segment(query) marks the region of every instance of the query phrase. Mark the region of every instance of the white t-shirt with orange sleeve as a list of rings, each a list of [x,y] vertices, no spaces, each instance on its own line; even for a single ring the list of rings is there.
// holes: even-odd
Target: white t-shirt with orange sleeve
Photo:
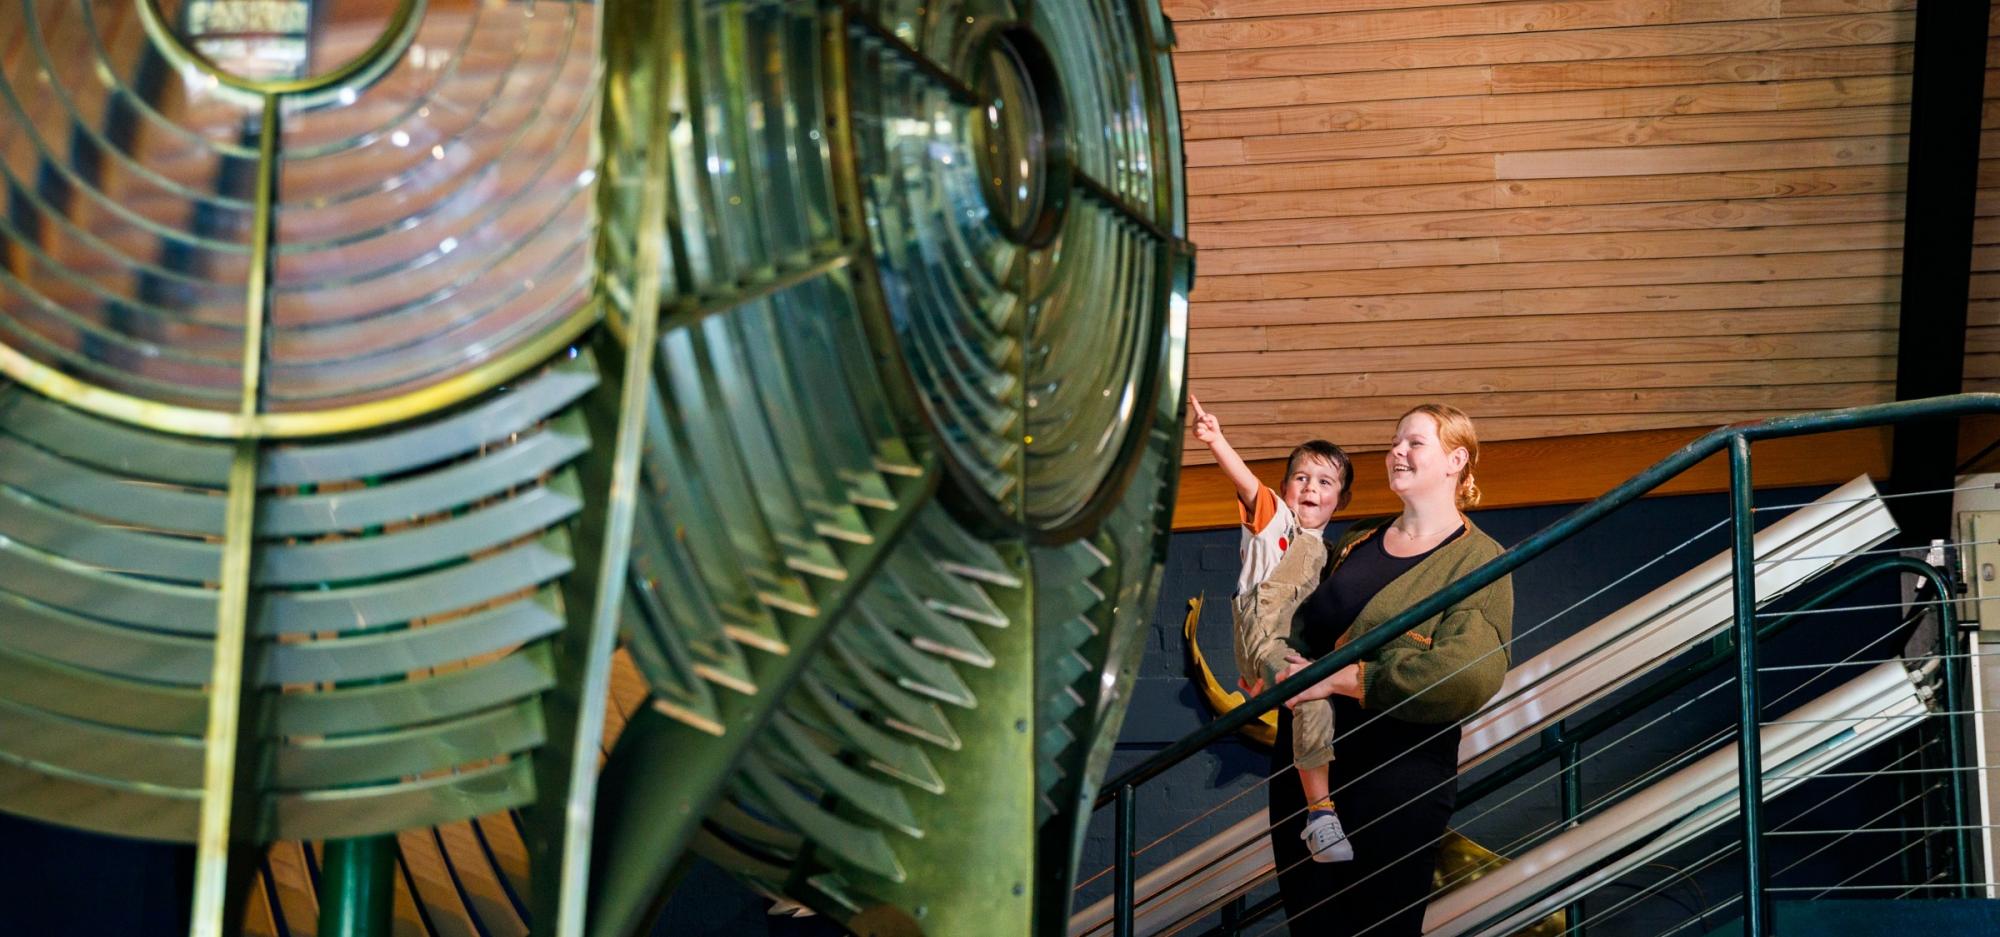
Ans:
[[[1241,565],[1237,590],[1239,596],[1249,594],[1273,572],[1287,547],[1300,536],[1321,536],[1322,531],[1302,529],[1292,511],[1271,488],[1265,486],[1258,489],[1255,512],[1246,510],[1238,503],[1241,524],[1240,555]]]

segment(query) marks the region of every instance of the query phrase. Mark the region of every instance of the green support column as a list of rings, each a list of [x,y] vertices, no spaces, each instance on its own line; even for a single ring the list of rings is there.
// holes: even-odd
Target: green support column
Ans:
[[[323,870],[319,891],[318,935],[325,937],[387,937],[392,933],[395,871],[400,856],[395,835],[349,839],[324,841],[321,864]],[[396,681],[394,677],[340,684],[344,686],[380,685]],[[407,622],[359,633],[372,634],[406,629]],[[364,527],[363,538],[382,536],[382,526]],[[365,488],[374,488],[381,484],[379,476],[362,479]],[[316,490],[314,485],[303,485],[300,490],[303,495]],[[463,506],[452,511],[455,516],[464,514]]]
[[[395,870],[398,857],[396,836],[382,836],[357,839],[331,840],[325,843],[322,863],[324,870],[320,891],[319,937],[386,937],[391,933]]]

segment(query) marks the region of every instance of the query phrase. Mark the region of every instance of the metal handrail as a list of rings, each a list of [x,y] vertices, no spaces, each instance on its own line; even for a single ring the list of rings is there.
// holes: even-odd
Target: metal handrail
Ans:
[[[1460,809],[1496,792],[1552,760],[1562,760],[1563,822],[1579,819],[1582,813],[1574,766],[1580,746],[1736,659],[1737,634],[1733,629],[1717,634],[1712,651],[1700,660],[1685,664],[1611,707],[1572,727],[1563,722],[1542,731],[1543,743],[1459,792],[1457,805]],[[1756,627],[1756,638],[1761,641],[1776,636],[1804,617],[1885,572],[1897,571],[1926,578],[1938,596],[1949,595],[1950,583],[1937,568],[1908,556],[1884,557],[1828,583],[1778,617]],[[1949,713],[1963,711],[1955,617],[1951,602],[1938,603],[1941,642],[1943,710]],[[1961,882],[1972,882],[1965,817],[1967,809],[1963,771],[1954,771],[1950,778],[1950,805],[1954,814],[1955,864]],[[1238,928],[1260,919],[1281,906],[1275,895],[1239,913],[1232,923]],[[1962,739],[1953,732],[1945,737],[1950,762],[1956,766],[1963,760]],[[1581,919],[1574,905],[1567,920],[1572,933]],[[1684,763],[1690,756],[1685,754],[1675,763]]]
[[[1648,707],[1686,687],[1734,659],[1736,636],[1732,629],[1714,636],[1715,647],[1707,657],[1687,664],[1576,725],[1560,724],[1561,732],[1543,731],[1547,744],[1527,752],[1462,789],[1457,797],[1459,806],[1473,803],[1560,757],[1562,747],[1585,743]],[[1796,608],[1758,627],[1757,638],[1764,641],[1787,629],[1805,613],[1817,609],[1883,571],[1898,569],[1918,574],[1936,571],[1925,563],[1905,557],[1891,557],[1876,561],[1801,601]]]
[[[1745,854],[1746,936],[1763,937],[1771,931],[1761,847],[1761,799],[1745,780],[1762,774],[1757,724],[1759,707],[1756,675],[1755,603],[1750,463],[1752,441],[1824,433],[1918,420],[2000,412],[2000,393],[1972,393],[1801,414],[1721,427],[1709,432],[1383,623],[1104,783],[1094,806],[1119,803],[1113,937],[1132,937],[1133,899],[1131,799],[1135,788],[1280,705],[1292,697],[1506,575],[1622,507],[1711,456],[1727,449],[1730,463],[1737,663],[1744,678],[1740,692],[1739,783]]]

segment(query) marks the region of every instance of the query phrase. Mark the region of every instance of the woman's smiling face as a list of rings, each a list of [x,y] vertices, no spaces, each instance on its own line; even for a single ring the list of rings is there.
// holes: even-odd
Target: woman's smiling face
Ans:
[[[1453,491],[1457,475],[1465,468],[1467,453],[1463,447],[1445,451],[1439,440],[1437,422],[1428,413],[1410,413],[1398,425],[1395,436],[1385,458],[1390,490],[1404,498],[1438,490]]]

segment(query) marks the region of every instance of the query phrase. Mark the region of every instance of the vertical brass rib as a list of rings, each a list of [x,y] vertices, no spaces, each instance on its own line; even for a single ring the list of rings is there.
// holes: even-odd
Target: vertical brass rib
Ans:
[[[226,541],[223,555],[205,744],[204,784],[197,845],[196,883],[190,934],[194,937],[215,937],[230,931],[227,920],[229,855],[237,827],[245,820],[236,813],[239,741],[246,688],[243,670],[247,644],[250,571],[255,512],[258,447],[255,440],[239,440],[231,467],[225,521]]]
[[[559,855],[543,857],[558,864],[553,876],[554,924],[538,931],[568,937],[584,933],[601,751],[611,667],[624,602],[645,438],[647,398],[651,392],[661,310],[660,266],[666,253],[665,228],[670,202],[667,159],[670,148],[664,121],[648,125],[647,165],[642,188],[631,303],[621,336],[625,349],[609,487],[604,498],[600,525],[583,524],[585,536],[601,526],[601,545],[593,559],[584,545],[577,576],[595,567],[581,634],[574,626],[562,640],[576,651],[568,656],[572,666],[580,666],[575,721],[567,739],[552,737],[553,753],[568,755],[562,809],[553,822],[560,823]],[[616,312],[600,297],[607,310],[606,321],[617,321]],[[664,7],[655,14],[662,20],[672,12]],[[659,82],[661,70],[644,76]]]
[[[205,736],[204,783],[197,846],[196,881],[190,932],[195,937],[209,937],[233,931],[229,917],[230,850],[247,820],[238,811],[239,780],[246,766],[241,763],[243,707],[254,687],[246,685],[245,666],[249,636],[251,568],[254,557],[259,445],[254,436],[237,441],[228,482],[214,652],[209,689],[209,710]],[[277,94],[266,94],[263,103],[242,358],[242,393],[238,415],[247,420],[260,410],[265,327],[269,314],[281,105]]]

